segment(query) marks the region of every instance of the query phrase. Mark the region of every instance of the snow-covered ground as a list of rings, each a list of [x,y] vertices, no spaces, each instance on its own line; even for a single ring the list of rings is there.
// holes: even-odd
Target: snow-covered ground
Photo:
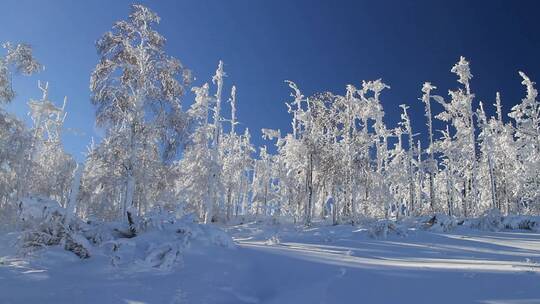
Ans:
[[[97,255],[83,261],[73,254],[59,248],[39,252],[32,257],[16,258],[15,233],[0,235],[0,303],[291,303],[475,303],[508,304],[540,303],[540,234],[529,232],[488,232],[463,228],[446,233],[411,230],[406,238],[391,234],[385,239],[372,239],[365,230],[351,226],[317,226],[307,229],[286,225],[279,226],[250,223],[226,228],[238,245],[230,248],[194,241],[189,249],[185,251],[182,265],[166,271],[139,267],[114,267],[106,257]]]

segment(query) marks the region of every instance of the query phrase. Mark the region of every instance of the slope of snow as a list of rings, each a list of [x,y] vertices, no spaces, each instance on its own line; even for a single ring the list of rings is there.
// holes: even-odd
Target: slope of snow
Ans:
[[[475,303],[508,304],[540,303],[540,234],[528,232],[493,232],[477,231],[464,228],[445,233],[431,232],[409,229],[406,238],[390,233],[386,239],[371,238],[367,230],[351,226],[316,226],[308,229],[289,225],[266,225],[258,223],[251,223],[226,228],[238,245],[231,248],[195,241],[183,254],[183,265],[166,271],[157,269],[113,267],[105,257],[99,255],[82,261],[71,253],[60,249],[52,249],[38,252],[31,258],[16,258],[14,243],[17,234],[1,234],[0,239],[0,303],[283,303]]]

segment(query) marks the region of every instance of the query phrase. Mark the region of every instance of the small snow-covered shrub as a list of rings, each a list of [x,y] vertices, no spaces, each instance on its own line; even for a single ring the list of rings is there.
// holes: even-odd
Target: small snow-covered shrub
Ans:
[[[82,259],[90,258],[91,254],[91,249],[92,247],[89,241],[82,235],[73,231],[72,233],[67,233],[64,238],[63,243],[64,241],[64,248],[67,250],[72,252]]]
[[[222,247],[230,248],[234,248],[235,246],[234,242],[230,236],[226,232],[219,228],[213,225],[203,225],[193,222],[189,217],[176,223],[176,232],[182,234],[189,236],[188,240],[192,240],[207,245],[216,245]]]
[[[113,239],[104,242],[101,246],[105,254],[110,256],[112,265],[116,267],[128,267],[138,271],[158,270],[167,271],[182,264],[184,252],[195,243],[199,246],[217,246],[229,248],[235,247],[231,237],[221,229],[213,225],[205,225],[197,223],[192,215],[177,219],[166,212],[157,211],[141,217],[141,222],[136,235],[130,238],[121,237],[121,235],[113,233]],[[118,230],[117,224],[108,226],[114,231]]]
[[[117,225],[101,221],[92,219],[87,221],[85,225],[81,227],[81,232],[84,236],[93,246],[97,246],[114,239],[114,235],[113,234],[114,230]]]
[[[540,217],[528,216],[507,216],[503,218],[502,223],[505,229],[509,229],[516,230],[518,229],[523,230],[530,230],[536,232],[540,232]]]
[[[162,208],[158,206],[149,212],[145,214],[145,215],[141,220],[139,226],[139,231],[146,231],[152,229],[163,230],[164,225],[169,224],[173,224],[176,219],[175,213],[171,212],[165,212]]]
[[[148,267],[157,268],[161,270],[169,270],[182,261],[182,251],[183,247],[181,243],[177,242],[169,242],[167,243],[163,243],[156,246],[152,246],[147,250],[146,255],[143,261],[138,263]]]
[[[206,230],[206,234],[210,243],[211,244],[227,248],[234,248],[235,244],[231,236],[224,231],[216,227],[212,226],[203,226]]]
[[[51,200],[39,197],[27,197],[22,199],[19,203],[19,220],[24,224],[33,225],[37,220],[38,222],[56,213],[61,215],[63,209],[58,202]]]
[[[125,267],[137,271],[146,271],[150,269],[169,270],[182,263],[183,252],[196,242],[198,246],[217,246],[231,248],[235,246],[231,237],[221,229],[213,225],[207,225],[199,224],[193,216],[188,215],[178,219],[173,212],[169,212],[157,209],[143,216],[133,217],[130,224],[124,221],[106,222],[95,220],[84,222],[75,216],[68,216],[65,209],[60,207],[58,203],[43,199],[29,198],[22,201],[20,205],[20,220],[24,229],[19,241],[22,248],[25,252],[29,252],[53,246],[60,246],[83,259],[96,255],[109,256],[112,265],[116,267]],[[130,229],[134,227],[135,233]]]
[[[108,242],[103,243],[101,247],[105,254],[110,257],[110,261],[112,266],[117,267],[123,264],[129,263],[135,259],[135,251],[136,243],[131,239],[121,238],[121,239],[106,241]]]
[[[424,229],[429,230],[440,232],[447,232],[453,230],[458,224],[459,223],[457,219],[443,214],[437,214],[430,218],[428,221],[424,222],[423,227]]]
[[[84,224],[76,218],[68,218],[64,209],[57,202],[40,198],[34,198],[30,197],[22,200],[19,206],[20,210],[19,217],[22,223],[24,229],[19,241],[23,250],[29,252],[45,247],[61,245],[67,250],[72,252],[81,258],[86,258],[90,257],[90,244],[86,238],[78,233]]]
[[[443,232],[447,232],[452,230],[458,226],[462,226],[467,228],[488,231],[498,231],[506,229],[513,230],[528,230],[537,232],[540,231],[540,217],[536,216],[502,216],[499,210],[495,209],[491,209],[484,213],[482,216],[475,218],[460,219],[440,214],[435,215],[427,220],[423,220],[422,226],[425,230],[429,230]]]
[[[498,231],[504,229],[503,221],[503,217],[498,209],[490,209],[481,216],[477,218],[471,219],[467,219],[464,221],[463,226],[475,229],[490,231]]]
[[[277,245],[281,243],[281,241],[278,235],[277,234],[273,234],[268,240],[266,240],[265,244],[268,245]]]
[[[374,222],[368,230],[370,237],[375,238],[382,238],[386,239],[390,232],[399,236],[407,236],[407,229],[400,225],[399,225],[392,221],[388,220],[379,220],[381,221]]]
[[[23,199],[19,204],[19,218],[23,228],[24,229],[20,239],[23,249],[33,250],[40,247],[56,245],[60,244],[65,234],[65,229],[63,221],[64,217],[60,206],[57,202],[40,198],[35,198],[29,197]]]

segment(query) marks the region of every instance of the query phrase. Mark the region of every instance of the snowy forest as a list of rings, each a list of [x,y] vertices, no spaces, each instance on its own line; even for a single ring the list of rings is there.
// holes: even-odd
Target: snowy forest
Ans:
[[[278,150],[274,155],[266,148],[251,145],[249,129],[238,131],[236,87],[228,84],[222,61],[218,63],[215,74],[200,86],[192,86],[191,73],[179,60],[164,51],[166,39],[152,28],[160,19],[155,13],[142,6],[135,6],[128,20],[118,22],[95,43],[100,58],[90,77],[90,90],[96,110],[96,124],[107,131],[100,143],[89,143],[85,163],[77,164],[62,148],[61,136],[63,121],[69,118],[59,103],[48,100],[48,84],[39,83],[43,97],[27,102],[33,125],[27,128],[18,118],[3,111],[1,201],[1,218],[4,223],[14,219],[22,198],[33,197],[54,201],[82,219],[114,220],[142,216],[157,209],[195,214],[201,222],[226,222],[239,217],[260,217],[289,218],[309,225],[313,220],[330,217],[334,224],[357,222],[360,217],[393,218],[441,213],[451,216],[477,216],[494,209],[504,214],[537,214],[540,210],[540,105],[534,83],[522,71],[523,99],[508,113],[502,113],[499,92],[487,106],[496,108],[496,117],[487,117],[483,103],[476,100],[468,81],[473,77],[469,62],[463,56],[450,70],[457,78],[456,88],[446,94],[427,81],[418,91],[425,113],[426,129],[413,131],[407,105],[400,105],[402,121],[396,126],[387,126],[384,121],[384,91],[391,88],[380,79],[364,81],[358,86],[347,84],[342,93],[322,92],[306,97],[293,81],[285,81],[291,89],[291,96],[285,104],[291,117],[292,133],[263,128],[264,137]],[[30,75],[39,71],[41,66],[29,45],[5,42],[3,46],[1,91],[2,103],[9,103],[15,95],[11,82],[14,75]],[[433,120],[442,120],[447,127],[439,131],[433,128]],[[184,101],[184,93],[189,90],[195,93],[195,101]],[[231,107],[230,115],[225,117],[223,107],[226,102]],[[428,134],[426,143],[416,138],[420,132]]]
[[[238,99],[233,75],[228,75],[223,61],[216,62],[215,74],[195,79],[190,69],[166,49],[167,39],[155,29],[161,21],[157,13],[142,5],[133,5],[128,17],[118,21],[95,42],[98,59],[93,70],[88,72],[90,100],[95,110],[95,125],[105,131],[103,137],[89,143],[83,162],[78,163],[73,156],[65,152],[62,137],[65,122],[71,118],[65,107],[71,100],[49,100],[49,90],[62,90],[62,83],[37,82],[41,95],[27,102],[31,126],[4,108],[15,99],[14,85],[22,77],[38,78],[47,63],[34,56],[31,42],[4,42],[0,60],[0,162],[0,225],[5,231],[18,231],[17,245],[27,255],[49,247],[59,246],[81,259],[92,259],[100,246],[112,246],[112,264],[121,265],[121,239],[138,239],[157,226],[161,232],[166,223],[189,221],[190,238],[205,232],[227,244],[229,236],[219,228],[255,222],[309,229],[315,227],[367,227],[372,235],[403,234],[401,223],[414,221],[425,226],[441,225],[443,230],[472,223],[509,226],[507,219],[518,221],[516,229],[539,230],[540,198],[540,102],[534,80],[519,71],[523,87],[522,100],[505,113],[501,105],[504,95],[494,92],[492,100],[479,101],[471,84],[474,73],[474,58],[456,57],[456,63],[447,70],[456,79],[455,88],[446,92],[437,89],[437,78],[418,87],[417,103],[425,109],[424,117],[412,117],[408,111],[410,103],[389,109],[385,104],[385,94],[392,85],[378,79],[343,85],[343,91],[306,93],[292,80],[284,80],[291,93],[280,102],[290,116],[290,128],[282,130],[269,126],[261,131],[266,145],[256,146],[248,129],[237,114],[238,107],[249,107],[248,101]],[[142,259],[153,267],[170,269],[185,248],[169,240],[152,247]],[[400,112],[401,121],[396,125],[385,124],[385,111]],[[414,130],[410,121],[421,121],[425,128]],[[276,244],[281,241],[276,233],[266,243]],[[260,303],[243,298],[239,303]]]

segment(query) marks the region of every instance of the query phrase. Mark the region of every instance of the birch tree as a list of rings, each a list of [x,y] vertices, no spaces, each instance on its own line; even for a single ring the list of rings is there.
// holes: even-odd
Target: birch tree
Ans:
[[[451,99],[449,102],[444,102],[441,98],[435,99],[444,107],[444,111],[438,114],[436,118],[446,122],[450,122],[456,132],[453,138],[455,142],[454,146],[460,151],[461,162],[455,164],[454,169],[458,170],[461,176],[462,190],[462,210],[464,216],[469,216],[476,207],[474,204],[478,198],[476,174],[477,166],[477,160],[475,130],[473,115],[472,102],[475,95],[471,93],[469,81],[472,77],[469,66],[469,62],[462,56],[459,62],[452,67],[451,71],[458,76],[458,81],[464,87],[449,91]],[[443,149],[441,152],[446,153]]]
[[[540,103],[537,99],[538,93],[535,87],[535,83],[523,72],[518,72],[523,79],[522,83],[526,88],[526,96],[522,99],[521,103],[514,106],[511,110],[509,116],[515,120],[515,133],[518,159],[520,163],[520,187],[519,192],[522,197],[519,201],[520,205],[516,206],[517,212],[529,209],[540,209],[540,107]]]
[[[153,29],[160,21],[159,15],[141,5],[134,5],[128,19],[116,22],[111,31],[107,32],[97,41],[96,46],[100,60],[93,72],[90,81],[90,89],[92,93],[92,101],[96,108],[96,122],[98,126],[105,128],[107,137],[120,135],[118,142],[120,149],[126,151],[119,160],[122,166],[121,175],[124,180],[122,199],[122,215],[128,218],[131,226],[130,217],[136,215],[135,204],[145,204],[145,195],[134,196],[137,193],[144,192],[143,175],[147,168],[142,168],[145,164],[165,162],[175,156],[186,123],[181,108],[180,99],[190,79],[190,74],[177,59],[166,54],[164,50],[166,39]],[[157,159],[153,158],[158,150]]]
[[[0,104],[5,104],[10,102],[15,98],[15,93],[13,89],[12,80],[14,74],[20,74],[28,76],[37,72],[43,68],[41,64],[34,58],[32,48],[27,44],[22,43],[14,45],[10,42],[6,42],[1,45],[6,50],[6,54],[0,58]]]
[[[425,115],[427,120],[428,134],[428,139],[429,143],[428,150],[429,159],[427,163],[427,169],[429,177],[429,191],[430,207],[433,212],[436,205],[436,193],[434,185],[434,176],[437,171],[437,163],[434,156],[433,127],[432,119],[431,102],[431,91],[437,88],[428,82],[425,82],[422,88],[423,93],[421,100],[425,105]]]

